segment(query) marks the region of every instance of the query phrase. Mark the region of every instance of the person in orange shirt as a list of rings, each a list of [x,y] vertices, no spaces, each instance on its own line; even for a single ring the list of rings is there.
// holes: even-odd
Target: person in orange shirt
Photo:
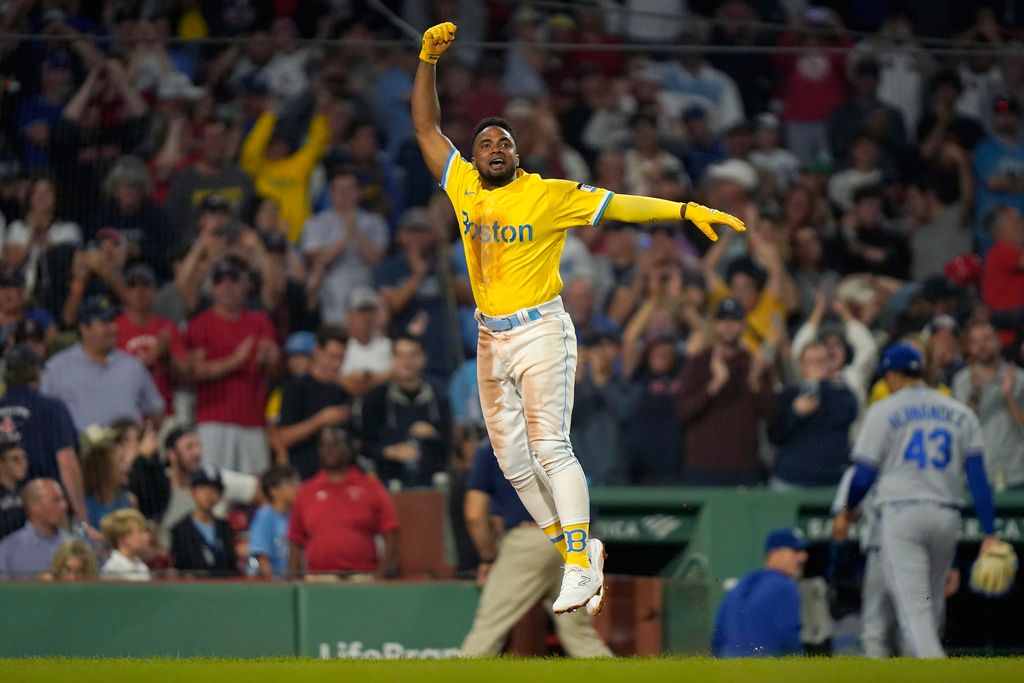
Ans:
[[[551,609],[560,615],[585,606],[591,615],[601,610],[604,598],[604,544],[589,537],[589,493],[585,476],[570,444],[569,430],[577,356],[575,330],[559,296],[562,286],[558,267],[569,227],[598,224],[603,218],[634,223],[690,219],[710,240],[718,239],[710,224],[724,224],[741,231],[745,229],[741,220],[698,204],[624,195],[569,180],[545,179],[520,169],[515,136],[507,120],[484,118],[473,131],[471,161],[466,161],[439,128],[440,109],[436,89],[436,61],[455,40],[456,26],[448,21],[426,30],[412,94],[412,124],[424,161],[452,202],[458,220],[479,321],[478,380],[484,418],[499,465],[530,514],[562,554],[565,562],[561,590]]]

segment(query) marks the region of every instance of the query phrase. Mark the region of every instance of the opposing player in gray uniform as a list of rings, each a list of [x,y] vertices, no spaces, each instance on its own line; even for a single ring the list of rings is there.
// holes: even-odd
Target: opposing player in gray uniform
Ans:
[[[955,553],[965,481],[970,487],[978,521],[985,534],[982,551],[995,541],[994,504],[984,467],[981,429],[977,417],[965,406],[926,386],[921,379],[924,364],[920,353],[909,343],[892,345],[883,356],[882,370],[893,395],[872,406],[868,411],[852,452],[855,469],[844,515],[846,520],[876,482],[875,504],[878,514],[880,545],[878,556],[885,584],[894,604],[906,655],[923,658],[944,657],[939,634],[945,609],[945,583]]]
[[[861,582],[861,643],[864,655],[870,658],[891,658],[898,650],[898,625],[895,608],[884,579],[879,558],[880,542],[879,512],[874,503],[875,491],[871,490],[861,502],[855,512],[859,519],[859,547],[865,558],[864,573]],[[840,482],[830,511],[837,517],[833,524],[833,540],[844,543],[848,537],[848,518],[842,513],[846,507],[855,468],[851,466],[845,472]]]

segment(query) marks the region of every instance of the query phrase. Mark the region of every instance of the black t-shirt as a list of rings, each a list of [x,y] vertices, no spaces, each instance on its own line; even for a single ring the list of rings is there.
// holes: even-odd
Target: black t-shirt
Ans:
[[[25,517],[23,503],[21,498],[16,491],[9,490],[4,486],[0,484],[0,540],[25,525]]]
[[[978,121],[970,117],[956,115],[947,127],[947,134],[954,138],[963,149],[969,152],[984,136],[984,129]],[[939,121],[934,112],[929,111],[922,115],[917,126],[917,139],[921,141],[928,137]]]
[[[351,405],[351,398],[347,392],[335,383],[323,383],[308,375],[287,378],[282,386],[282,399],[279,425],[283,427],[300,423],[308,419],[325,407],[339,405]],[[307,480],[319,471],[319,457],[317,445],[317,435],[315,434],[289,447],[289,461],[298,471],[303,480]]]

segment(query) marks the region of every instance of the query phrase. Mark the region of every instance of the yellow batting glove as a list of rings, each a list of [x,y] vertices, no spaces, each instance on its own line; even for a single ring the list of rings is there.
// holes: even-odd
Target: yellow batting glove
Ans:
[[[445,22],[427,29],[424,34],[419,58],[427,63],[436,64],[441,55],[451,44],[455,40],[456,25],[451,22]]]
[[[710,241],[718,241],[718,236],[712,228],[712,224],[724,224],[741,233],[746,230],[744,223],[739,219],[729,214],[690,201],[686,206],[684,218],[693,222]]]

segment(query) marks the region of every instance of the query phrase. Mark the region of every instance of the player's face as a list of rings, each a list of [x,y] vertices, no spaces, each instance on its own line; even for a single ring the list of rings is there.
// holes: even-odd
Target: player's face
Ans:
[[[504,129],[497,126],[490,126],[481,131],[474,142],[473,149],[473,165],[487,184],[495,186],[502,186],[512,181],[519,163],[519,157],[510,133]]]

